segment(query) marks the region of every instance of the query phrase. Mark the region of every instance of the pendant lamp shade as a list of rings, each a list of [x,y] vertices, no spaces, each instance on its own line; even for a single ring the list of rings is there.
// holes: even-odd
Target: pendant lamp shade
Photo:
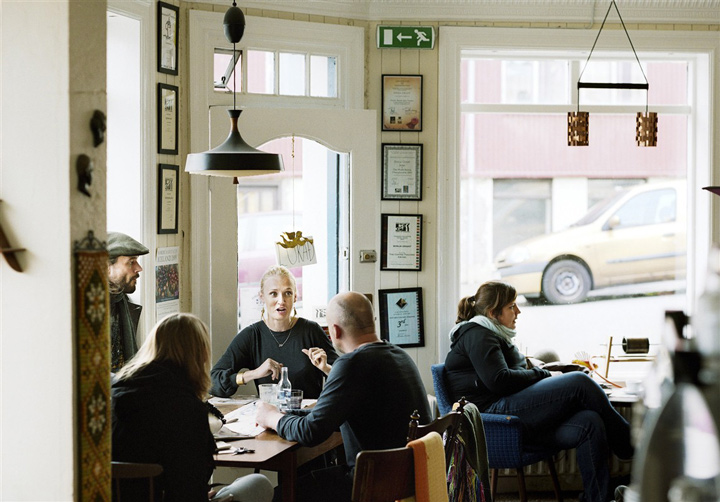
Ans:
[[[233,86],[233,109],[228,110],[231,123],[230,133],[222,144],[205,152],[188,154],[185,167],[185,171],[192,174],[197,174],[237,178],[242,177],[278,173],[284,171],[283,160],[280,154],[267,153],[254,148],[247,144],[241,136],[238,127],[238,119],[242,111],[235,108],[235,86]],[[233,45],[233,58],[236,57],[235,45],[243,37],[245,26],[245,18],[243,12],[234,3],[225,14],[223,21],[224,32],[226,37]],[[233,70],[233,80],[236,74]],[[233,67],[238,62],[234,61]]]
[[[206,152],[189,154],[187,158],[185,170],[190,173],[208,175],[232,177],[239,177],[278,173],[284,171],[282,156],[257,150],[246,143],[241,136],[237,125],[238,119],[242,110],[232,109],[228,111],[231,122],[230,134],[222,144]]]

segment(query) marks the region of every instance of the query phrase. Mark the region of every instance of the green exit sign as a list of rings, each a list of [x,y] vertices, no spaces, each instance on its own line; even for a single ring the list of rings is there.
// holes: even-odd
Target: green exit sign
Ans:
[[[403,48],[426,49],[433,49],[435,41],[435,34],[433,26],[385,26],[379,25],[377,28],[377,48]]]

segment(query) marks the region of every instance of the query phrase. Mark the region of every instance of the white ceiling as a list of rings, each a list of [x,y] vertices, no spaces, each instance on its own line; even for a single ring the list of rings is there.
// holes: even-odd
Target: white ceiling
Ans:
[[[586,25],[601,21],[611,4],[609,0],[237,0],[239,8],[256,8],[375,21],[405,20],[410,21],[474,21],[505,22],[512,21],[548,23],[580,23]],[[720,0],[617,0],[616,4],[625,23],[720,24]],[[612,8],[608,22],[618,22],[616,11]],[[216,0],[199,0],[207,3],[222,4]],[[232,0],[228,0],[226,5],[230,6]]]

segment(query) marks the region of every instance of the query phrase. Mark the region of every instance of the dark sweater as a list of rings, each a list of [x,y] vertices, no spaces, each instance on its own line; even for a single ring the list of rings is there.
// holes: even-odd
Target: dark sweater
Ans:
[[[406,445],[410,416],[415,409],[419,411],[422,423],[430,422],[430,413],[427,395],[415,363],[404,350],[394,345],[382,342],[364,345],[352,352],[341,356],[334,365],[315,407],[307,414],[288,414],[281,418],[277,432],[281,437],[309,446],[319,444],[340,428],[346,454],[347,466],[354,468],[356,455],[362,450],[395,448]]]
[[[327,355],[328,364],[333,364],[338,356],[325,333],[317,323],[299,317],[289,334],[274,334],[261,320],[241,330],[231,342],[223,355],[211,370],[212,385],[211,394],[221,397],[231,397],[237,390],[236,375],[242,368],[253,369],[259,367],[268,357],[288,367],[289,378],[293,388],[303,390],[305,399],[314,399],[318,397],[323,386],[324,373],[315,367],[302,349],[316,347],[324,349]],[[274,383],[270,375],[256,380],[254,384]]]
[[[192,391],[182,370],[171,363],[165,362],[160,363],[154,362],[129,379],[117,381],[112,385],[112,459],[116,461],[154,463],[162,465],[164,471],[155,484],[158,491],[165,489],[165,502],[207,502],[208,482],[214,467],[213,456],[215,449],[215,443],[209,427],[207,407]],[[147,483],[141,484],[129,483],[123,487],[123,496],[130,500],[146,500],[136,490],[147,490]]]
[[[458,400],[462,397],[475,404],[481,411],[485,411],[488,407],[502,397],[515,393],[550,375],[549,371],[538,368],[528,369],[525,357],[513,346],[490,330],[471,321],[454,332],[451,342],[451,349],[446,358],[445,365],[452,400]]]

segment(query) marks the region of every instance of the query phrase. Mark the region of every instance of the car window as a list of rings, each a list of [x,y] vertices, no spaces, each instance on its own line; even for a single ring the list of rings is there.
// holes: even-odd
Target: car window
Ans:
[[[613,228],[623,228],[664,223],[674,221],[676,216],[676,194],[674,189],[661,189],[647,192],[634,196],[621,206],[614,214],[619,220],[619,224]]]

